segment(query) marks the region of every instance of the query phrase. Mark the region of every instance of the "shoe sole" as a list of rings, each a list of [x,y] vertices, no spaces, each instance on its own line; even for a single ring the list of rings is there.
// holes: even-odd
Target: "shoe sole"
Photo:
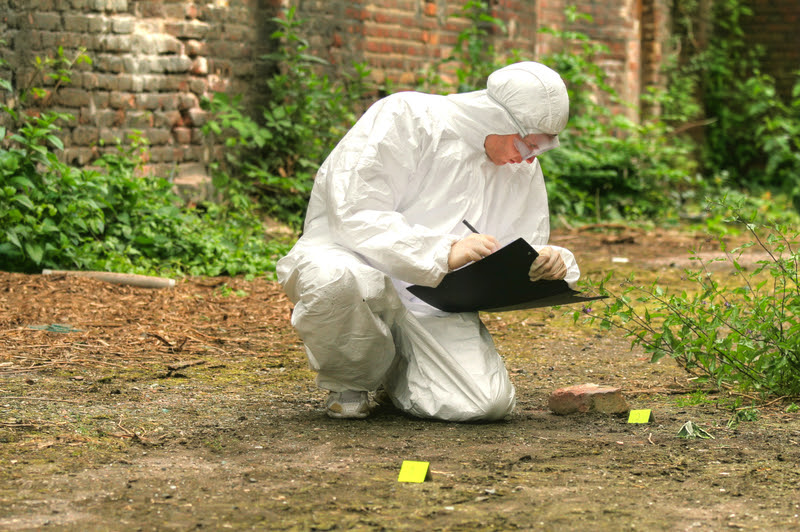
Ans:
[[[332,418],[339,419],[363,419],[369,416],[369,412],[363,413],[343,414],[345,413],[330,411],[332,410],[326,410],[327,415]]]

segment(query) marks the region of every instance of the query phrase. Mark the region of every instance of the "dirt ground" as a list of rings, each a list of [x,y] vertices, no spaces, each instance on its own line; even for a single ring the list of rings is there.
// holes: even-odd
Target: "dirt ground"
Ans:
[[[144,289],[77,277],[0,274],[0,530],[514,530],[800,530],[800,414],[787,412],[790,398],[757,404],[757,419],[729,426],[735,407],[753,405],[750,397],[704,392],[669,358],[654,364],[620,335],[573,323],[566,307],[483,315],[517,387],[518,405],[508,420],[489,424],[460,424],[413,419],[389,407],[380,407],[364,421],[331,420],[323,413],[324,392],[316,389],[299,341],[288,322],[291,306],[273,281],[224,278],[182,280],[172,289]],[[610,271],[662,278],[666,284],[678,284],[690,249],[715,250],[711,244],[688,232],[603,229],[557,232],[552,241],[575,250],[586,276],[596,278]],[[548,411],[547,398],[555,388],[589,382],[621,388],[632,409],[652,409],[655,418],[650,424],[629,424],[626,417],[596,414],[557,416]],[[402,460],[429,461],[432,475],[423,483],[397,482]],[[688,420],[706,430],[714,439],[683,439],[677,433]]]

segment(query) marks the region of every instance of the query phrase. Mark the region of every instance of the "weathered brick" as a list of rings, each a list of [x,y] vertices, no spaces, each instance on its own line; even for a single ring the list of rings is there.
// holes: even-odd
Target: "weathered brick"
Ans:
[[[207,46],[205,42],[202,42],[195,39],[190,39],[185,42],[186,54],[190,57],[194,57],[200,55],[205,55],[207,52]]]
[[[122,58],[122,72],[128,75],[134,75],[148,72],[149,66],[149,62],[141,57],[133,55],[127,55]],[[120,81],[120,90],[129,90],[130,82],[128,82],[126,87],[125,82]]]
[[[168,76],[161,76],[161,92],[180,92],[185,91],[187,80],[187,76],[166,75]]]
[[[189,57],[183,56],[163,56],[159,58],[165,72],[172,73],[182,73],[189,72],[192,67],[192,61]]]
[[[170,110],[168,111],[155,111],[153,114],[153,125],[156,127],[162,127],[171,129],[175,127],[183,127],[184,122],[179,110]]]
[[[92,113],[91,114],[91,119],[97,127],[102,128],[118,127],[122,122],[124,118],[124,113],[109,109],[99,109]]]
[[[88,146],[97,143],[99,139],[99,130],[95,127],[91,127],[79,126],[74,129],[72,133],[72,144],[79,146]]]
[[[121,12],[127,10],[128,4],[127,0],[90,0],[87,7],[99,11]]]
[[[130,111],[125,114],[125,120],[123,124],[125,127],[141,129],[152,127],[153,122],[152,117],[152,113],[148,111]]]
[[[96,109],[104,109],[108,107],[109,97],[110,92],[106,91],[91,91],[90,94],[90,107]]]
[[[206,80],[202,78],[193,78],[189,83],[189,90],[193,93],[197,95],[201,95],[206,93],[208,89],[208,85]]]
[[[86,14],[87,22],[87,31],[91,33],[103,33],[107,32],[110,26],[110,19],[104,15],[92,14]]]
[[[201,109],[197,108],[190,108],[185,116],[186,116],[190,125],[198,127],[203,126],[207,122],[208,118],[207,112]]]
[[[151,18],[165,18],[164,5],[160,2],[136,2],[135,6],[138,14],[140,17]]]
[[[162,98],[158,94],[146,93],[135,95],[135,104],[132,106],[139,109],[154,110],[160,108],[162,104]]]
[[[190,128],[181,127],[177,127],[172,130],[174,138],[176,143],[184,145],[191,143],[191,138],[192,132]]]
[[[33,21],[33,26],[42,30],[55,31],[62,28],[62,18],[60,13],[48,12],[42,12],[37,10],[37,11],[32,12],[31,17]]]
[[[192,144],[196,145],[200,145],[189,149],[192,154],[190,160],[205,160],[204,154],[206,149],[205,144],[207,140],[202,130],[202,129],[196,127],[192,129]]]
[[[111,23],[111,28],[114,33],[121,34],[129,34],[133,32],[135,28],[135,24],[136,20],[134,17],[125,16],[123,17],[121,16],[112,18]]]
[[[64,87],[59,90],[56,96],[55,100],[57,104],[75,108],[88,105],[90,101],[90,92],[80,88]]]
[[[85,40],[82,33],[68,32],[54,32],[54,42],[57,47],[62,47],[68,49],[76,49],[84,45]]]
[[[89,20],[87,16],[83,14],[65,13],[63,16],[63,28],[65,31],[86,32],[89,30]]]
[[[112,74],[94,74],[93,76],[96,81],[96,86],[95,88],[105,90],[119,90],[119,76]]]
[[[156,39],[155,46],[157,54],[178,54],[182,52],[183,46],[182,42],[173,36],[160,34]]]
[[[113,91],[109,95],[109,106],[114,109],[132,109],[136,107],[135,102],[135,96],[129,93]]]
[[[208,75],[208,63],[206,57],[196,57],[192,63],[190,73],[196,75]]]
[[[72,76],[72,86],[79,87],[86,89],[97,89],[99,86],[99,75],[91,72],[83,72],[79,73],[74,73]]]
[[[222,37],[228,41],[232,41],[236,42],[252,40],[254,29],[252,25],[238,24],[226,24],[223,31]]]
[[[109,145],[113,146],[118,142],[123,143],[124,141],[125,132],[121,129],[117,127],[112,128],[104,128],[99,130],[99,142],[103,145]],[[103,150],[103,152],[110,152],[110,150]]]
[[[152,128],[147,128],[144,132],[144,136],[148,141],[151,146],[165,145],[172,143],[173,138],[170,131],[164,129]]]
[[[167,146],[152,146],[149,148],[150,160],[153,163],[157,163],[172,162],[175,160],[174,153],[174,148]]]
[[[145,81],[141,75],[135,73],[131,74],[130,71],[136,72],[136,70],[129,70],[126,62],[125,74],[120,74],[117,79],[118,83],[117,89],[121,91],[130,92],[142,92],[144,89]]]
[[[131,52],[135,50],[135,45],[136,39],[129,35],[104,34],[101,38],[101,45],[103,51],[119,53],[122,52]]]
[[[627,412],[629,408],[619,388],[609,387],[602,387],[595,384],[584,384],[565,388],[557,389],[549,396],[548,406],[554,413],[562,415],[576,413],[586,413],[593,412],[611,414],[618,414]]]
[[[209,24],[195,20],[191,21],[170,21],[165,23],[164,28],[167,33],[176,37],[190,39],[204,39],[209,30]]]
[[[213,189],[209,175],[204,165],[189,164],[180,164],[178,168],[179,175],[173,179],[176,191],[180,195],[188,201],[199,201],[210,198],[213,193]]]
[[[50,11],[56,8],[56,0],[29,0],[23,4],[30,10],[41,11]]]
[[[97,153],[93,148],[85,147],[67,147],[62,153],[62,160],[68,164],[74,166],[86,166],[97,157]]]
[[[187,19],[196,19],[200,17],[201,12],[199,7],[195,4],[191,3],[186,5],[184,13]]]
[[[143,92],[159,92],[163,87],[164,77],[157,75],[139,75],[138,77],[142,80],[143,84]]]

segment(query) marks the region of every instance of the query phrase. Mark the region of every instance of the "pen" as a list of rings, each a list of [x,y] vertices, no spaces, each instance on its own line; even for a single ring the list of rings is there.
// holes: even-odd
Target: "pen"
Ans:
[[[480,233],[465,219],[461,221],[474,233]]]

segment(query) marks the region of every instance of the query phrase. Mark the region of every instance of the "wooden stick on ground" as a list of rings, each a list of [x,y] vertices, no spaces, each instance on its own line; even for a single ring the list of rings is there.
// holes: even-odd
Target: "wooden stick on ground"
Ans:
[[[42,272],[43,275],[58,275],[79,276],[88,277],[111,283],[135,286],[147,288],[167,288],[175,286],[175,280],[171,279],[133,274],[127,274],[108,272],[90,271],[53,270],[45,269]]]

